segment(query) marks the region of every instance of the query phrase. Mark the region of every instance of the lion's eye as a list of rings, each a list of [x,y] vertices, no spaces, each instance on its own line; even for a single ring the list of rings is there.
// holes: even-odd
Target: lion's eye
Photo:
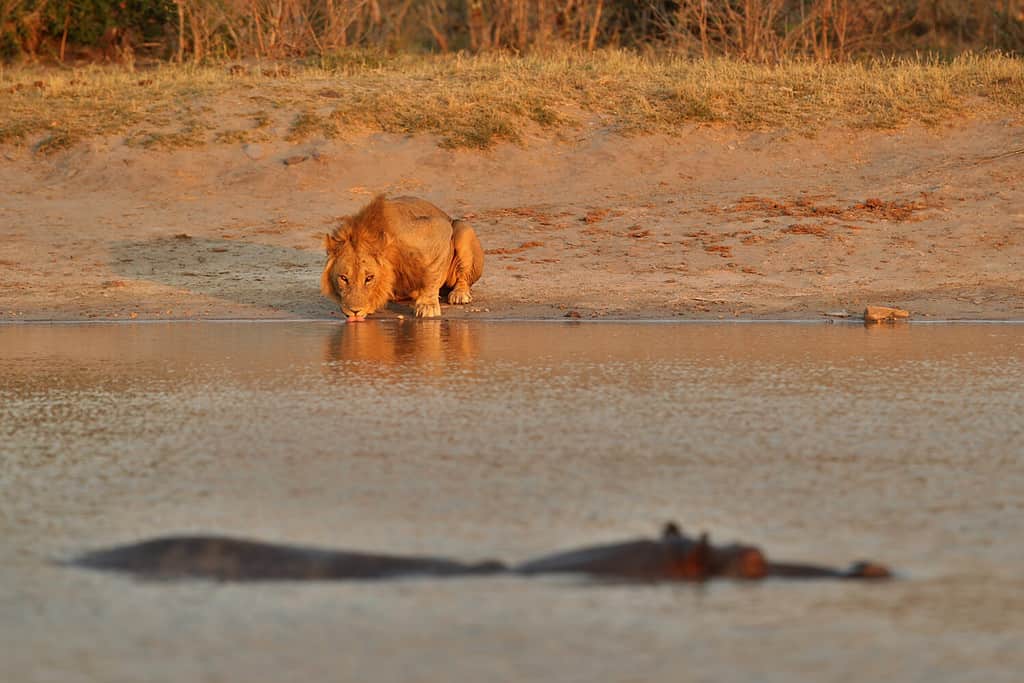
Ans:
[[[341,275],[340,277],[339,275],[339,280],[346,284],[348,284],[349,280],[348,280],[347,276]]]
[[[369,284],[374,278],[374,275],[370,274],[367,274],[365,278],[365,284]]]

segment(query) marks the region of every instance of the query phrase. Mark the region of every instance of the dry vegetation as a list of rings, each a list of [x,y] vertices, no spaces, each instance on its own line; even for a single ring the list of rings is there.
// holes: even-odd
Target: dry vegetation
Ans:
[[[962,56],[945,62],[919,59],[826,64],[805,62],[758,65],[727,59],[647,58],[628,51],[601,50],[596,52],[562,51],[518,57],[495,52],[478,55],[384,56],[352,51],[311,64],[278,63],[268,66],[158,66],[144,70],[97,66],[59,70],[28,66],[0,70],[0,143],[32,147],[37,154],[50,153],[97,136],[119,138],[129,145],[164,148],[282,139],[290,142],[339,136],[357,130],[434,134],[449,146],[487,147],[496,141],[520,141],[529,130],[563,131],[590,122],[619,133],[675,132],[695,123],[725,123],[748,129],[784,127],[805,135],[830,125],[883,128],[914,122],[933,124],[952,117],[979,115],[1019,116],[1024,109],[1024,60],[1000,55]],[[235,103],[225,112],[224,101]]]
[[[529,49],[563,47],[591,50],[604,47],[665,48],[696,57],[727,56],[754,61],[771,61],[798,56],[829,61],[867,54],[908,54],[926,50],[949,55],[968,50],[1024,50],[1024,0],[130,0],[89,0],[0,0],[0,59],[23,55],[29,58],[131,61],[138,55],[192,62],[230,58],[283,58],[329,54],[354,47],[399,51],[485,51],[497,48],[523,52]]]

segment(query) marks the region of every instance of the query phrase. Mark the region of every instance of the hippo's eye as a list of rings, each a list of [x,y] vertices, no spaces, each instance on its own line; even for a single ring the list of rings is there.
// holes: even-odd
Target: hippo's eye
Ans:
[[[366,275],[364,284],[368,284],[374,279],[374,275],[370,274],[369,274],[367,275]]]
[[[348,284],[349,281],[347,277],[348,276],[342,275],[340,277],[339,275],[339,280],[346,284]]]

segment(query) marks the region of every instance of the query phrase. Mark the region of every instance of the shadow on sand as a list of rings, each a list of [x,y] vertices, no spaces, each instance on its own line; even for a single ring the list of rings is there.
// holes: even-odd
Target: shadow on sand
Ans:
[[[269,308],[296,316],[328,318],[336,307],[319,294],[318,279],[324,261],[319,252],[224,239],[202,239],[180,236],[158,238],[149,240],[114,242],[111,247],[111,271],[125,277],[152,282],[239,304]]]

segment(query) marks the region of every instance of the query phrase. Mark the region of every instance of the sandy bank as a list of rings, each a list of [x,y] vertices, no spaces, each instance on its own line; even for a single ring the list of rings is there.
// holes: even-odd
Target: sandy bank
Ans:
[[[212,145],[170,153],[129,147],[117,140],[89,142],[51,157],[35,157],[28,148],[0,148],[0,320],[330,317],[337,314],[316,289],[322,258],[318,238],[341,215],[355,210],[377,192],[420,195],[473,222],[489,255],[470,307],[444,307],[446,317],[561,317],[574,310],[584,317],[816,318],[824,311],[861,309],[866,303],[896,304],[923,318],[1024,318],[1021,226],[1024,221],[1024,128],[1009,122],[987,121],[887,132],[833,131],[810,140],[787,131],[751,133],[697,126],[681,137],[624,138],[585,128],[559,138],[536,138],[484,152],[442,149],[430,138],[378,134],[300,144]],[[409,314],[403,306],[380,315]],[[287,166],[283,160],[298,156],[307,159]]]

